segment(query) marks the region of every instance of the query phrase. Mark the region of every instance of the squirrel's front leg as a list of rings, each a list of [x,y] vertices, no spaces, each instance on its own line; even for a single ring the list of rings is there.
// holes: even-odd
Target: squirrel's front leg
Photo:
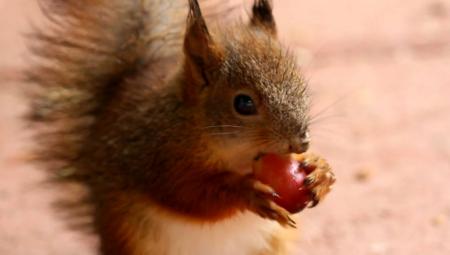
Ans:
[[[275,220],[284,226],[295,226],[295,222],[289,217],[289,212],[272,201],[276,194],[272,188],[258,181],[251,175],[242,175],[232,171],[224,170],[218,170],[212,171],[204,170],[195,174],[185,174],[177,178],[174,176],[170,179],[179,181],[173,182],[171,188],[154,187],[156,191],[162,189],[172,191],[163,193],[159,192],[151,192],[152,196],[160,201],[168,207],[180,213],[212,221],[219,220],[232,215],[237,211],[249,210],[259,215],[264,218]]]
[[[295,222],[289,217],[290,213],[286,210],[278,205],[273,201],[273,197],[278,195],[270,186],[266,185],[255,179],[251,175],[243,177],[242,183],[243,195],[247,209],[251,210],[259,215],[264,218],[275,220],[284,226],[288,226],[295,227]]]
[[[281,225],[295,227],[295,222],[289,217],[290,213],[286,210],[273,202],[273,197],[278,195],[270,186],[264,184],[257,180],[251,175],[247,175],[243,176],[239,174],[227,171],[222,173],[220,179],[221,184],[216,187],[219,187],[218,194],[220,194],[224,192],[229,194],[239,201],[240,207],[245,210],[249,210],[264,218],[272,219],[280,223]]]

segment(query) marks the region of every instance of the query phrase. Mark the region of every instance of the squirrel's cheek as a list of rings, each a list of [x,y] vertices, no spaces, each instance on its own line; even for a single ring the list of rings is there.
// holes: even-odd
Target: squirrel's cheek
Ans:
[[[217,146],[214,151],[215,157],[214,161],[218,162],[222,162],[224,168],[230,171],[235,172],[241,174],[250,174],[252,171],[252,162],[255,157],[260,153],[258,149],[254,146],[250,145],[246,146],[243,142],[239,142],[233,146],[229,144],[228,146]]]
[[[226,161],[227,168],[231,171],[241,174],[248,174],[252,173],[252,159],[256,156],[252,155],[245,155],[237,156],[228,158],[227,163]]]

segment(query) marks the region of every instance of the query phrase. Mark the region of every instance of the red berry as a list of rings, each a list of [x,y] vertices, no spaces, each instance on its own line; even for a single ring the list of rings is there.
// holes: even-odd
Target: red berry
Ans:
[[[253,171],[256,179],[267,185],[271,186],[275,190],[279,197],[274,197],[274,202],[292,213],[297,213],[306,207],[311,200],[311,192],[303,185],[307,174],[299,161],[295,160],[291,155],[265,154],[254,162]]]

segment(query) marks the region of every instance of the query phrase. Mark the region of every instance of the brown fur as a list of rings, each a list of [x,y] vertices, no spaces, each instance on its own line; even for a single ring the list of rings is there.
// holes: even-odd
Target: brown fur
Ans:
[[[45,5],[53,24],[51,29],[36,34],[37,42],[32,44],[34,54],[42,58],[28,71],[30,82],[40,85],[33,92],[33,104],[30,119],[40,127],[37,156],[46,162],[49,169],[66,169],[63,181],[75,181],[89,188],[88,202],[95,208],[94,227],[101,237],[102,254],[116,255],[137,254],[141,234],[151,232],[156,235],[160,226],[144,217],[145,208],[157,206],[163,213],[172,214],[193,222],[214,222],[230,217],[240,211],[249,210],[284,224],[292,224],[287,212],[268,199],[271,189],[258,183],[233,165],[229,159],[234,152],[248,162],[260,152],[292,152],[291,142],[307,136],[308,128],[308,98],[304,81],[298,72],[294,57],[276,41],[276,28],[268,1],[256,1],[251,25],[241,24],[210,32],[196,2],[191,0],[184,43],[184,57],[179,46],[183,41],[182,25],[176,21],[159,26],[152,10],[164,1],[118,0],[68,0]],[[242,118],[233,111],[231,101],[239,90],[253,95],[258,104],[259,116]],[[170,9],[163,17],[178,17],[182,9]],[[182,66],[174,66],[178,59],[182,59]],[[165,247],[159,247],[154,250],[161,252]]]

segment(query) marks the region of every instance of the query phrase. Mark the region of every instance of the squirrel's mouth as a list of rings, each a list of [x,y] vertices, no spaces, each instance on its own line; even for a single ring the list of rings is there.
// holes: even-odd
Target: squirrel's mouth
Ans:
[[[259,151],[253,158],[254,162],[255,161],[259,159],[265,155],[270,153],[277,154],[289,154],[290,152],[290,150],[288,149],[277,149],[275,150]]]
[[[260,158],[266,154],[267,153],[260,152],[252,159],[255,161],[259,160]]]

